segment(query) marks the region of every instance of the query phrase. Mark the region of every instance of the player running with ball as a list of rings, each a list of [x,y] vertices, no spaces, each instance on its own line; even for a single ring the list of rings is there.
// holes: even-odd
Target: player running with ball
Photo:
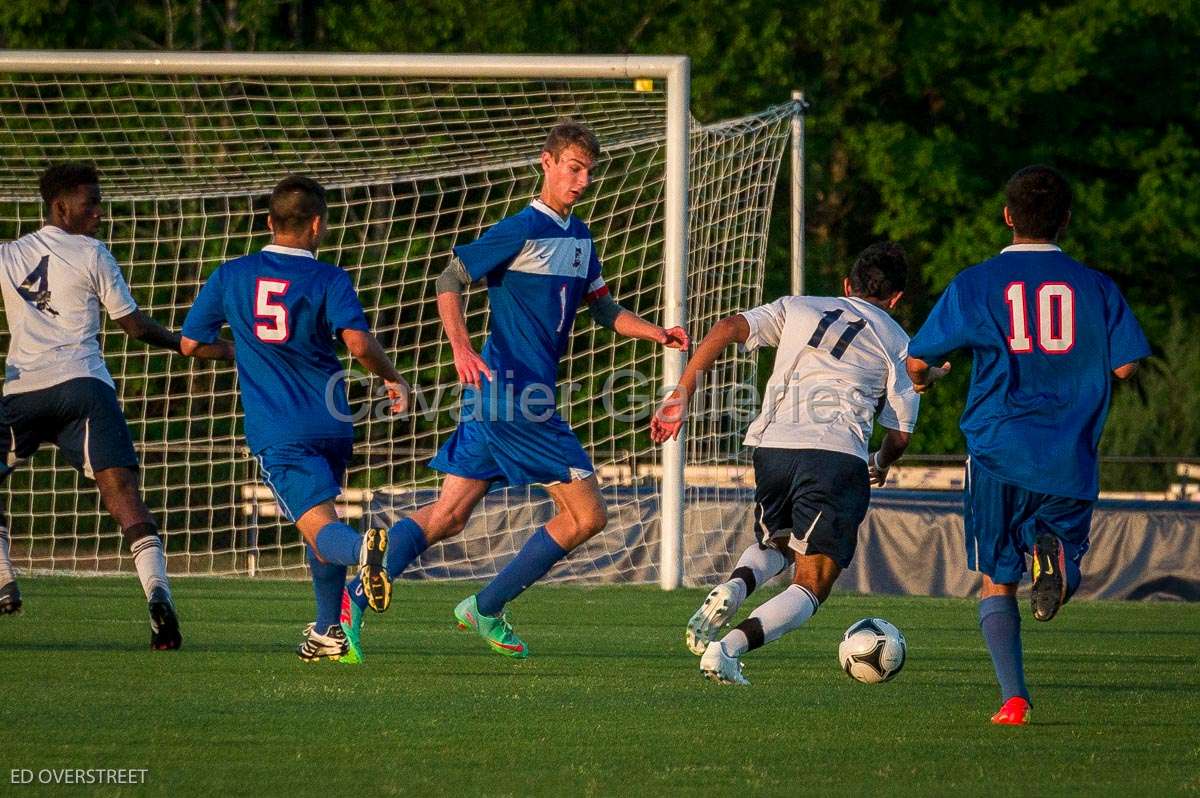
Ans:
[[[568,344],[578,306],[587,301],[593,321],[622,335],[652,341],[670,348],[686,349],[690,342],[683,328],[664,329],[623,308],[612,298],[600,273],[600,262],[588,227],[570,212],[586,191],[600,148],[594,133],[580,123],[563,121],[551,129],[539,157],[544,176],[540,196],[520,212],[496,223],[477,241],[455,247],[450,263],[437,282],[439,313],[451,345],[459,378],[465,384],[459,425],[429,465],[446,474],[437,501],[420,508],[393,528],[386,570],[395,578],[431,544],[460,534],[480,499],[493,487],[543,484],[557,506],[557,514],[534,532],[510,563],[477,594],[465,598],[453,611],[461,628],[475,631],[495,653],[523,659],[530,652],[508,622],[503,608],[575,548],[600,532],[607,524],[607,513],[590,458],[555,408],[557,371]],[[462,292],[474,281],[486,281],[490,310],[490,335],[480,355],[471,344],[463,314]],[[360,636],[363,602],[356,582],[348,587],[342,621],[353,644]]]
[[[690,650],[700,656],[701,675],[720,684],[750,684],[741,671],[740,657],[803,625],[826,599],[840,572],[850,564],[856,547],[858,529],[867,511],[871,484],[883,485],[889,467],[902,456],[917,419],[919,401],[904,367],[909,338],[889,314],[901,300],[907,272],[906,255],[898,245],[879,242],[861,253],[843,282],[844,298],[789,296],[720,320],[699,345],[674,392],[666,399],[651,422],[651,437],[660,443],[678,435],[700,379],[729,344],[736,342],[749,352],[765,345],[778,348],[761,413],[748,429],[744,444],[754,446],[755,518],[759,541],[745,550],[728,579],[714,588],[688,623],[685,639]],[[793,584],[763,604],[719,642],[713,638],[757,587],[790,566],[794,565]],[[867,456],[875,414],[887,432],[879,450]]]
[[[1080,584],[1080,562],[1088,547],[1091,518],[1099,487],[1097,448],[1110,403],[1112,378],[1127,379],[1150,350],[1137,320],[1112,280],[1065,255],[1055,243],[1071,217],[1072,193],[1064,177],[1048,166],[1029,166],[1015,173],[1006,187],[1005,223],[1013,230],[1013,243],[994,258],[964,270],[952,280],[911,343],[908,372],[921,393],[949,370],[949,362],[938,368],[929,366],[957,348],[972,351],[973,369],[967,405],[960,422],[969,453],[964,501],[967,565],[984,576],[978,618],[1005,701],[991,722],[1006,725],[1026,724],[1031,703],[1024,676],[1019,613],[1015,594],[1026,567],[1026,554],[1032,554],[1032,610],[1035,620],[1049,621]]]

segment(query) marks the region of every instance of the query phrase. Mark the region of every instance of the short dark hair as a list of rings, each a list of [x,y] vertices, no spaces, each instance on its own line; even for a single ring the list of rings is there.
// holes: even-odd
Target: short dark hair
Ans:
[[[568,146],[575,146],[587,153],[594,161],[600,154],[600,146],[598,138],[587,126],[580,122],[567,118],[558,121],[550,130],[543,146],[542,150],[553,155],[556,159]]]
[[[848,275],[853,295],[875,299],[887,299],[905,287],[908,267],[906,254],[902,247],[895,243],[885,241],[872,244],[862,251],[856,259]]]
[[[93,165],[80,162],[68,162],[49,166],[41,174],[39,180],[39,190],[45,204],[48,205],[63,194],[71,191],[80,186],[91,185],[99,185],[99,174]]]
[[[1005,197],[1015,232],[1024,237],[1051,240],[1055,239],[1066,223],[1072,204],[1072,192],[1066,178],[1052,167],[1038,164],[1025,167],[1016,172],[1007,183]]]
[[[314,217],[325,216],[327,211],[326,192],[323,186],[313,179],[302,175],[290,175],[279,182],[272,192],[269,204],[269,213],[273,229],[280,232],[295,232],[301,230],[309,224]]]

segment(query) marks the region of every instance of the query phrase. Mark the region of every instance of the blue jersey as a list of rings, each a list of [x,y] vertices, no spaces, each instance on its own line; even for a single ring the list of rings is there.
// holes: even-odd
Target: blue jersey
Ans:
[[[461,260],[473,281],[486,277],[490,311],[489,336],[480,355],[492,371],[495,383],[511,385],[517,397],[526,386],[545,385],[553,394],[560,360],[565,354],[577,309],[585,298],[591,301],[608,293],[600,274],[600,265],[588,227],[573,215],[563,219],[537,199],[523,211],[499,221],[474,242],[454,247],[454,254]]]
[[[1009,246],[998,256],[961,272],[948,286],[908,348],[911,355],[931,363],[959,348],[973,351],[972,380],[961,424],[973,462],[1003,481],[1039,493],[1090,500],[1098,496],[1098,445],[1109,407],[1113,369],[1149,355],[1149,346],[1135,316],[1112,280],[1063,254],[1051,244]]]
[[[199,342],[214,342],[222,325],[228,322],[234,338],[247,441],[254,454],[279,443],[354,437],[341,363],[335,351],[335,334],[344,329],[369,331],[368,323],[348,275],[338,267],[318,261],[307,251],[270,245],[261,252],[223,263],[204,284],[183,325],[183,335]]]

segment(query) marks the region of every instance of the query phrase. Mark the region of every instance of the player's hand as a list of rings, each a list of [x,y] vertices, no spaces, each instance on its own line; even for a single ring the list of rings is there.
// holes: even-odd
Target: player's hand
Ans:
[[[402,378],[398,381],[384,381],[389,401],[389,412],[394,415],[403,415],[408,411],[410,404],[410,400],[411,388],[407,381]]]
[[[679,389],[675,389],[663,402],[651,421],[650,428],[651,439],[656,443],[660,443],[677,438],[683,425],[686,414],[688,400]]]
[[[950,362],[946,360],[941,367],[929,367],[921,383],[914,382],[914,389],[918,394],[922,394],[928,391],[932,386],[936,382],[944,377],[950,372],[952,367]]]
[[[478,390],[481,386],[481,377],[491,380],[492,374],[486,363],[482,359],[470,345],[453,348],[454,361],[460,384],[473,386]]]
[[[870,484],[881,487],[885,484],[890,467],[886,468],[881,468],[878,463],[878,451],[871,453],[868,458],[868,471]]]
[[[690,338],[686,330],[678,326],[667,329],[661,329],[657,339],[658,342],[667,348],[686,351],[690,345]]]

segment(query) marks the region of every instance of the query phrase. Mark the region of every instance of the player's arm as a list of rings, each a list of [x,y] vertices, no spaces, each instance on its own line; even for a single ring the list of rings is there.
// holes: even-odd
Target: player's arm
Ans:
[[[672,349],[685,350],[690,346],[690,339],[685,329],[681,327],[664,328],[647,320],[624,308],[609,293],[606,292],[589,301],[589,313],[597,324],[612,330],[622,336],[651,341]]]
[[[457,256],[452,256],[449,264],[436,281],[438,313],[451,346],[456,369],[460,383],[480,388],[481,376],[491,379],[492,375],[489,368],[472,346],[463,311],[462,295],[472,281],[466,267]]]
[[[188,339],[164,327],[139,309],[130,314],[114,320],[128,336],[152,346],[163,348],[191,357],[212,360],[234,360],[234,348],[231,342],[220,340],[209,343],[202,343]]]
[[[1139,367],[1139,362],[1129,362],[1113,370],[1113,374],[1120,380],[1126,380],[1130,378],[1135,374]]]
[[[665,400],[651,421],[651,437],[657,444],[677,437],[684,421],[688,404],[703,374],[710,370],[725,348],[732,343],[746,344],[751,332],[750,327],[744,315],[736,314],[720,320],[702,340],[685,368],[679,384]]]
[[[940,366],[931,366],[925,360],[911,356],[906,359],[906,369],[915,389],[918,394],[925,393],[932,385],[945,376],[951,371],[951,363],[946,361]]]
[[[870,455],[868,459],[868,468],[871,484],[881,486],[885,483],[889,468],[901,458],[910,442],[911,434],[903,431],[885,428],[886,432],[878,450]]]
[[[340,333],[341,338],[353,358],[370,373],[384,381],[391,402],[390,411],[394,414],[402,414],[408,410],[410,387],[407,381],[399,373],[374,335],[368,331],[356,329],[343,329]]]

